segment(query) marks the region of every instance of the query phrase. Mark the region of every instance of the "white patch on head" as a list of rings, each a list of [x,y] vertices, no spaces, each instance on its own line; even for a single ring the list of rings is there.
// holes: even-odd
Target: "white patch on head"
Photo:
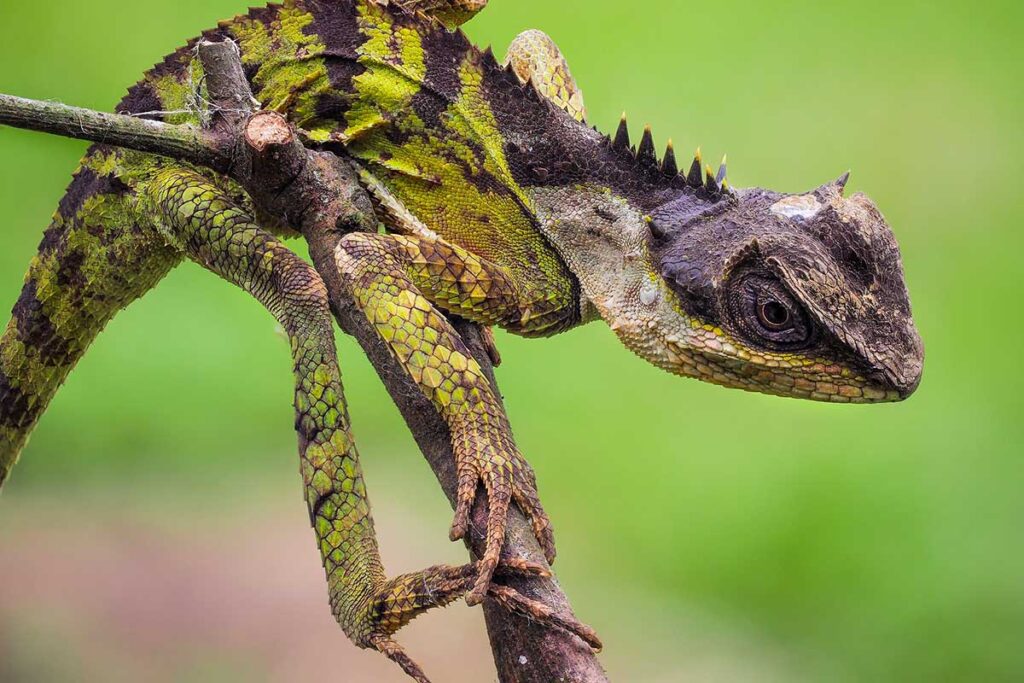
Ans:
[[[793,196],[786,197],[777,202],[771,207],[771,211],[777,215],[788,218],[795,219],[808,219],[814,216],[823,208],[817,197],[812,194]]]

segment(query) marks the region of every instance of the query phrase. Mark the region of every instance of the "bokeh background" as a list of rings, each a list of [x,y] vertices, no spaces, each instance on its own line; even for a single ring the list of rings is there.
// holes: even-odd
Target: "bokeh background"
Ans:
[[[603,635],[611,678],[618,681],[1024,681],[1024,460],[1021,394],[1022,293],[1022,4],[1005,2],[699,2],[595,0],[494,0],[466,30],[478,43],[503,48],[523,28],[544,28],[559,42],[585,92],[592,123],[611,131],[622,109],[685,151],[701,144],[709,158],[728,152],[734,183],[802,192],[853,168],[851,189],[867,191],[885,211],[901,242],[916,316],[928,353],[920,391],[905,404],[862,407],[819,405],[729,391],[661,374],[624,351],[606,328],[596,325],[544,342],[498,336],[506,364],[498,372],[520,443],[538,472],[542,496],[559,532],[559,575],[581,616]],[[350,648],[330,618],[315,546],[305,517],[294,445],[288,352],[270,317],[254,301],[190,264],[111,324],[54,401],[0,500],[0,680],[403,680],[384,659]],[[143,70],[197,32],[246,8],[234,0],[2,2],[0,6],[0,91],[109,110]],[[352,341],[340,340],[344,371],[388,567],[395,572],[465,557],[446,537],[451,512],[373,373]],[[85,144],[2,128],[0,148],[0,304],[14,304],[24,270]],[[414,622],[402,639],[439,682],[494,680],[479,613],[458,605]]]

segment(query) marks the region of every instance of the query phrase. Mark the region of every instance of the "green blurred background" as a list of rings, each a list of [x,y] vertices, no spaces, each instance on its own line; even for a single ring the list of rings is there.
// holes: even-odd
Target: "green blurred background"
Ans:
[[[921,390],[907,403],[869,407],[829,406],[744,394],[663,375],[622,349],[607,329],[596,325],[544,342],[498,336],[505,362],[498,374],[521,446],[537,470],[543,498],[559,532],[559,575],[579,613],[605,637],[605,662],[617,681],[1024,681],[1024,516],[1021,389],[1022,285],[1022,5],[1008,2],[699,2],[595,0],[494,0],[466,31],[500,53],[520,29],[543,28],[560,44],[585,92],[592,124],[611,131],[622,109],[686,151],[700,143],[711,158],[727,151],[734,184],[804,191],[853,168],[852,188],[872,195],[899,237],[927,361]],[[54,401],[0,501],[0,680],[293,680],[307,673],[331,680],[404,680],[386,663],[348,647],[330,620],[312,536],[304,519],[291,419],[289,354],[271,319],[256,303],[190,264],[113,322]],[[3,2],[0,6],[0,91],[109,110],[145,68],[199,31],[246,8],[233,0]],[[464,557],[445,537],[451,513],[371,369],[350,340],[340,340],[343,368],[390,570]],[[2,128],[0,135],[0,304],[14,304],[27,265],[85,144]],[[462,606],[416,621],[405,641],[438,680],[493,680],[478,615]]]

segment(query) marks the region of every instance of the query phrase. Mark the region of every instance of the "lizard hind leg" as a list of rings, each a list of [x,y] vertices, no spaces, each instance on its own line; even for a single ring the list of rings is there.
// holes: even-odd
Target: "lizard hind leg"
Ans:
[[[95,149],[74,177],[29,268],[24,285],[9,322],[0,339],[0,486],[9,474],[29,436],[57,390],[94,339],[116,313],[151,289],[180,259],[155,232],[140,229],[135,192],[110,175],[90,168],[90,160],[96,157]]]
[[[191,259],[253,295],[279,320],[289,339],[295,377],[296,425],[306,499],[327,576],[332,611],[347,636],[360,647],[376,649],[392,659],[417,681],[428,681],[420,668],[393,640],[394,634],[418,615],[457,600],[475,584],[482,570],[479,564],[456,567],[443,565],[389,579],[384,572],[357,450],[351,432],[334,342],[333,320],[324,283],[317,272],[273,236],[255,224],[253,217],[204,177],[190,171],[170,169],[158,176],[150,187],[151,196],[168,225],[172,237]],[[568,617],[548,613],[544,607],[507,587],[494,584],[489,595],[508,607],[554,627],[571,631],[594,645],[591,630]],[[545,575],[546,569],[515,560],[505,560],[498,565],[498,574]]]
[[[554,41],[544,32],[537,30],[527,30],[516,37],[508,48],[505,65],[510,66],[522,83],[532,82],[534,86],[542,95],[580,121],[586,120],[586,111],[582,92],[571,74],[567,61]]]

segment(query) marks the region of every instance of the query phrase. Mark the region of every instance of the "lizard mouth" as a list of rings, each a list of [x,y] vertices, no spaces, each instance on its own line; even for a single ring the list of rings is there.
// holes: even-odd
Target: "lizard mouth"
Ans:
[[[898,396],[894,400],[901,401],[907,399],[917,390],[920,385],[923,374],[923,356],[919,355],[904,360],[899,368],[886,367],[871,374],[871,378],[879,387],[883,387],[889,392],[894,392]]]

